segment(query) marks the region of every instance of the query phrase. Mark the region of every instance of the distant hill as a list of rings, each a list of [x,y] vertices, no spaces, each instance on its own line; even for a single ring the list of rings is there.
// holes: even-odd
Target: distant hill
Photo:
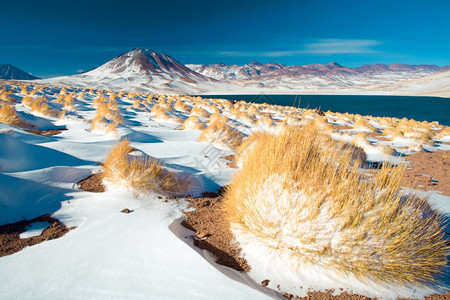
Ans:
[[[28,73],[10,64],[0,64],[0,79],[5,79],[10,80],[8,79],[25,80],[30,80],[39,79],[39,78]]]
[[[425,96],[435,96],[450,97],[450,70],[437,73],[423,77],[411,80],[399,82],[395,84],[389,86],[383,87],[384,92],[385,91],[406,94],[420,95]]]

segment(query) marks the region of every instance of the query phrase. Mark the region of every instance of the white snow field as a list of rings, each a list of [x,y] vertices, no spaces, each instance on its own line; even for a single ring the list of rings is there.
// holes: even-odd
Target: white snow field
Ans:
[[[8,256],[0,257],[0,299],[283,299],[282,294],[260,284],[264,276],[256,270],[266,270],[283,285],[290,286],[292,278],[276,277],[283,272],[266,265],[246,274],[216,264],[212,255],[193,246],[193,233],[181,226],[188,203],[183,198],[164,201],[155,193],[138,193],[125,187],[109,184],[105,193],[93,193],[80,190],[76,182],[102,170],[100,163],[119,140],[127,138],[134,148],[162,161],[169,170],[189,173],[196,181],[193,197],[207,191],[215,192],[218,188],[229,183],[236,169],[231,169],[221,157],[236,153],[226,146],[198,142],[201,130],[182,130],[182,124],[176,121],[160,121],[150,110],[156,104],[168,108],[168,96],[120,93],[68,87],[61,93],[61,87],[36,85],[37,93],[31,96],[35,100],[45,95],[51,108],[61,112],[64,106],[57,100],[60,93],[73,95],[73,109],[60,118],[35,111],[21,101],[25,96],[18,84],[4,82],[3,87],[12,91],[12,96],[16,101],[14,106],[22,118],[39,130],[64,129],[61,133],[53,136],[43,136],[32,134],[19,127],[0,123],[0,225],[26,220],[50,213],[68,227],[76,227],[60,238],[43,242]],[[315,274],[296,285],[303,286],[303,291],[293,290],[299,295],[305,294],[308,288],[336,288],[336,294],[341,288],[388,299],[396,295],[382,289],[364,289],[354,278],[334,278],[325,274]],[[91,122],[97,113],[93,103],[102,95],[107,99],[116,94],[117,109],[124,120],[112,131],[91,130]],[[257,130],[261,130],[261,126],[241,121],[222,105],[221,114],[227,116],[229,125],[247,135]],[[287,109],[276,107],[259,107],[259,112],[270,116],[275,123],[280,123],[295,111],[301,113],[301,109]],[[380,143],[371,139],[372,147],[366,147],[373,160],[390,159],[383,152],[383,147],[396,147],[396,141]],[[227,103],[225,100],[201,100],[189,97],[180,97],[190,109],[198,102],[208,111],[213,104]],[[449,197],[433,193],[436,207],[450,215]],[[336,138],[351,141],[359,131],[355,129],[335,131]],[[186,121],[190,114],[171,107],[166,113]],[[404,150],[405,144],[416,145],[415,140],[406,138],[398,147],[398,151],[416,151],[414,147]],[[353,121],[330,114],[330,123],[339,122],[351,126]],[[418,291],[410,295],[420,298],[431,291]],[[440,146],[428,146],[427,150],[436,151]],[[124,208],[132,210],[129,214],[121,213]],[[200,121],[207,122],[210,117],[200,117]],[[138,99],[139,108],[132,107]],[[31,84],[27,93],[31,93]]]

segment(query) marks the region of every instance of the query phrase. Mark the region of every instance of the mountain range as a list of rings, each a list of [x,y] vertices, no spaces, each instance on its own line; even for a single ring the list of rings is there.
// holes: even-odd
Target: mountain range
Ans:
[[[293,65],[288,66],[274,63],[262,64],[257,62],[253,62],[242,66],[221,64],[203,65],[186,65],[201,74],[215,79],[234,83],[247,88],[261,88],[275,90],[312,92],[310,93],[327,91],[336,92],[347,92],[352,93],[355,89],[362,92],[403,81],[423,77],[432,74],[450,69],[450,66],[440,67],[433,65],[417,65],[395,64],[387,65],[383,64],[365,65],[354,68],[346,67],[334,62],[326,64]]]
[[[450,66],[440,67],[433,65],[418,65],[396,64],[388,65],[384,64],[364,65],[360,67],[352,68],[346,67],[334,62],[326,64],[292,65],[287,66],[283,64],[272,63],[264,64],[257,62],[253,62],[246,65],[240,66],[223,64],[223,63],[208,65],[186,65],[191,69],[206,76],[220,80],[263,80],[268,78],[283,77],[320,76],[352,76],[369,75],[374,76],[384,74],[403,73],[416,76],[422,76],[450,69]]]
[[[192,64],[184,65],[168,55],[142,48],[136,48],[115,58],[96,68],[81,74],[39,80],[38,82],[107,89],[121,89],[144,92],[153,92],[171,94],[298,94],[412,94],[417,93],[428,94],[427,84],[439,82],[444,82],[440,86],[448,85],[447,77],[439,75],[450,69],[450,66],[393,64],[389,65],[381,64],[365,65],[353,68],[343,66],[338,63],[299,65],[287,65],[275,63],[262,64],[258,62],[253,62],[242,66],[222,64],[196,65]],[[432,81],[424,80],[415,83],[426,86],[422,88],[408,89],[399,83],[426,77],[435,74]],[[33,78],[13,78],[17,79],[35,79]],[[29,76],[33,76],[22,71]]]

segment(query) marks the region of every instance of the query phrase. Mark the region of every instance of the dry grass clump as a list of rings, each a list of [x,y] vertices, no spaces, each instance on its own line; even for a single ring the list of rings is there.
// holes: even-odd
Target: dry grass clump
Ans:
[[[199,117],[203,117],[206,118],[210,116],[210,113],[203,108],[199,105],[198,104],[191,110],[190,115],[194,115]]]
[[[226,123],[226,121],[229,119],[225,116],[221,116],[220,113],[214,113],[209,116],[209,118],[208,123],[210,124],[214,122],[219,120],[224,119]]]
[[[437,139],[439,139],[450,138],[450,127],[446,127],[438,133],[435,137]]]
[[[0,106],[0,122],[3,123],[11,125],[21,127],[28,126],[30,125],[23,121],[17,112],[14,106],[10,104],[4,104]]]
[[[314,126],[318,129],[321,133],[331,135],[333,132],[333,126],[325,119],[319,116],[317,116],[313,121]],[[304,120],[307,121],[308,119]]]
[[[197,116],[190,116],[188,119],[187,118],[183,124],[183,129],[186,130],[192,129],[193,130],[202,130],[205,128],[205,124],[202,122],[200,120]]]
[[[112,121],[118,124],[123,123],[123,119],[121,115],[119,110],[112,110],[108,104],[103,102],[99,104],[99,106],[97,108],[97,116],[103,117]]]
[[[259,253],[246,257],[253,268],[259,264],[269,265],[272,260],[280,264],[273,267],[295,273],[309,267],[326,272],[330,270],[344,276],[351,274],[363,281],[370,280],[386,285],[403,285],[426,284],[437,281],[447,263],[446,257],[449,253],[443,223],[443,216],[431,209],[425,200],[403,194],[399,190],[404,168],[384,165],[371,180],[362,178],[359,168],[360,162],[352,160],[352,151],[345,148],[340,151],[330,150],[336,148],[336,142],[319,134],[317,129],[305,126],[301,129],[291,127],[284,133],[277,135],[263,134],[251,144],[247,159],[243,161],[242,169],[236,175],[227,189],[224,198],[224,209],[230,222],[232,230],[244,253]]]
[[[101,95],[99,95],[94,99],[93,103],[93,107],[96,108],[98,108],[101,104],[107,102],[107,98]]]
[[[200,136],[199,142],[203,142],[212,143],[220,145],[226,146],[233,149],[237,148],[242,142],[243,138],[243,134],[239,131],[233,128],[228,125],[225,118],[213,122],[207,127],[203,131]]]
[[[398,124],[396,128],[399,132],[400,130],[404,136],[408,138],[412,138],[418,140],[429,140],[433,136],[432,123],[424,122],[420,122],[413,120],[408,120],[406,121],[402,120],[400,124]]]
[[[31,105],[31,111],[34,112],[41,113],[41,114],[53,117],[58,117],[60,112],[52,108],[48,105],[48,99],[44,96],[42,96],[33,101]]]
[[[12,97],[12,91],[5,88],[1,89],[0,90],[0,100],[6,101],[9,102],[16,102],[15,98]]]
[[[31,106],[34,101],[34,99],[30,96],[26,96],[22,98],[21,104],[22,104],[28,107],[32,107]]]
[[[273,121],[271,117],[266,115],[261,118],[257,120],[256,125],[258,127],[267,128],[271,128],[273,125]]]
[[[182,112],[189,112],[189,107],[180,99],[178,99],[176,103],[174,105],[174,109],[175,109]]]
[[[153,191],[159,193],[167,193],[177,195],[188,194],[192,187],[194,181],[189,177],[184,177],[178,174],[168,171],[163,168],[163,164],[156,159],[146,155],[132,155],[133,149],[126,139],[119,142],[111,151],[105,159],[104,168],[104,178],[110,182],[135,189],[140,192],[146,192]]]
[[[97,108],[96,117],[92,120],[91,127],[92,130],[102,131],[107,133],[110,132],[115,132],[117,125],[122,123],[123,121],[122,117],[119,111],[111,110],[105,102],[100,102]]]
[[[252,117],[256,116],[259,112],[258,108],[254,105],[250,104],[248,107],[248,109],[246,111],[248,115],[248,116]]]
[[[98,114],[97,114],[95,118],[92,120],[91,125],[91,130],[102,131],[106,133],[112,132],[116,132],[117,123]]]
[[[358,129],[366,131],[375,132],[376,130],[376,128],[371,125],[364,117],[359,117],[353,124],[353,129]]]
[[[139,100],[135,100],[132,105],[133,108],[137,109],[141,109],[141,102]]]
[[[238,117],[237,115],[237,120],[242,123],[249,126],[253,125],[255,122],[255,117],[251,116],[244,112],[239,112]]]
[[[160,107],[156,110],[154,118],[156,120],[173,122],[182,123],[182,119],[171,115],[169,115],[166,113],[166,109],[164,107]]]
[[[405,138],[402,132],[396,129],[397,128],[388,127],[383,130],[383,135],[386,136],[390,136],[391,141],[392,140],[397,139],[403,139]]]

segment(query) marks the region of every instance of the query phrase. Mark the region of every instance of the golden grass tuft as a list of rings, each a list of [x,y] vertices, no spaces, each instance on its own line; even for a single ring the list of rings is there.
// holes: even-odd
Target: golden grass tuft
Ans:
[[[203,131],[200,136],[199,142],[203,142],[212,143],[220,145],[226,146],[233,149],[237,148],[242,142],[243,138],[243,134],[239,131],[233,128],[228,125],[225,118],[214,121],[209,124]]]
[[[193,181],[191,177],[184,177],[172,172],[167,171],[163,168],[163,164],[156,159],[149,156],[143,155],[138,156],[131,153],[134,150],[126,139],[119,142],[111,151],[105,159],[104,168],[104,178],[108,181],[123,186],[132,188],[140,192],[147,192],[151,191],[159,193],[168,193],[172,195],[177,195],[188,194],[192,187]]]
[[[248,115],[248,116],[252,117],[256,116],[259,112],[258,108],[254,105],[250,104],[247,110],[246,111]]]
[[[12,91],[5,88],[4,89],[0,89],[0,100],[6,101],[9,102],[16,102],[15,98],[12,97]]]
[[[375,132],[376,130],[376,128],[371,125],[364,117],[359,117],[353,124],[353,129],[358,129],[366,131]]]
[[[200,119],[196,116],[191,116],[183,122],[183,129],[186,130],[190,130],[188,129],[195,130],[202,130],[205,128],[205,124],[199,120]]]
[[[141,109],[141,102],[139,100],[135,100],[132,105],[133,108],[137,109]]]
[[[391,141],[392,140],[397,139],[403,139],[405,138],[402,132],[396,129],[397,128],[388,127],[383,130],[383,135],[386,136],[390,136]]]
[[[22,104],[28,107],[32,107],[31,106],[34,101],[34,99],[30,96],[26,96],[22,98],[21,104]]]
[[[97,110],[97,116],[106,118],[118,124],[123,123],[123,119],[121,115],[119,110],[112,110],[107,103],[102,102],[98,105]]]
[[[154,118],[155,120],[166,121],[181,123],[182,123],[182,119],[171,115],[169,115],[166,113],[166,109],[164,107],[160,107],[156,110]]]
[[[434,137],[438,139],[449,138],[450,136],[450,127],[446,127],[438,133],[438,134]]]
[[[189,107],[184,103],[183,102],[181,99],[178,99],[176,103],[174,105],[174,109],[175,109],[182,112],[189,112]]]
[[[92,120],[91,127],[92,130],[102,131],[107,133],[110,132],[116,132],[117,125],[123,123],[123,119],[119,111],[111,110],[105,102],[99,102],[96,112],[96,117]]]
[[[58,117],[60,112],[59,111],[52,108],[48,105],[48,99],[44,96],[42,96],[33,101],[31,105],[31,111],[34,112],[53,117]]]
[[[360,162],[352,158],[353,149],[344,147],[339,152],[334,149],[341,147],[333,140],[319,133],[315,126],[305,126],[300,129],[291,127],[279,135],[261,133],[252,143],[239,173],[235,175],[224,196],[224,209],[236,238],[244,252],[259,249],[259,257],[249,263],[257,264],[259,259],[265,262],[272,257],[283,258],[283,264],[275,267],[295,272],[310,267],[323,270],[333,270],[343,275],[350,274],[363,281],[372,280],[382,284],[406,285],[436,283],[446,265],[449,248],[446,241],[442,215],[431,209],[425,200],[399,192],[404,167],[383,166],[371,180],[362,177],[359,170]]]
[[[21,127],[28,126],[30,125],[23,121],[17,112],[14,106],[10,104],[4,104],[0,106],[0,122],[3,123],[11,125]]]
[[[91,130],[102,131],[106,133],[112,132],[116,132],[117,123],[104,117],[104,116],[97,114],[95,118],[92,120],[91,125]]]
[[[203,117],[206,118],[210,116],[210,113],[203,108],[199,105],[198,104],[191,110],[190,115],[194,115],[199,117]]]

